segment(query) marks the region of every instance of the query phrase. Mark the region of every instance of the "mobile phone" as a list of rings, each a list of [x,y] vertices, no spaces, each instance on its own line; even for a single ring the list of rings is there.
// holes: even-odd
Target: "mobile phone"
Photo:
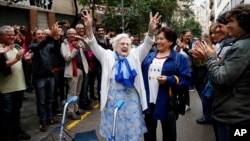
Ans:
[[[58,21],[58,25],[64,25],[65,23],[65,21]]]
[[[199,41],[204,44],[207,43],[203,40]]]

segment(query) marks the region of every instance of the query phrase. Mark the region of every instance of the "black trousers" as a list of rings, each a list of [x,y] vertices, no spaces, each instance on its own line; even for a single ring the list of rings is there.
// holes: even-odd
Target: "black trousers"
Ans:
[[[176,141],[177,137],[176,128],[176,124],[177,116],[175,111],[169,111],[168,114],[167,118],[164,120],[160,120],[162,128],[163,141]],[[157,141],[156,133],[157,129],[157,119],[153,119],[154,110],[155,108],[155,104],[150,104],[150,112],[149,114],[145,114],[145,120],[148,131],[148,132],[144,134],[144,141]]]

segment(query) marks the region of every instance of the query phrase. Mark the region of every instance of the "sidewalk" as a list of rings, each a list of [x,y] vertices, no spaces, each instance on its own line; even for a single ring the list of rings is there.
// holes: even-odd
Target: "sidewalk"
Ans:
[[[23,100],[23,103],[21,111],[21,124],[22,130],[26,131],[27,133],[31,135],[31,137],[30,141],[39,141],[45,139],[48,135],[56,130],[56,128],[60,126],[60,124],[50,126],[48,132],[40,132],[39,127],[39,121],[36,108],[36,103],[35,92],[34,89],[32,93],[27,93],[26,91],[24,95],[28,98],[27,100]],[[61,116],[57,116],[53,118],[55,118],[60,121],[61,121]]]
[[[24,96],[29,99],[25,100],[23,100],[23,105],[21,111],[21,125],[22,129],[30,135],[31,135],[31,139],[28,141],[41,141],[48,140],[47,138],[51,136],[49,135],[53,135],[53,133],[57,132],[58,128],[60,128],[60,122],[59,124],[51,125],[50,126],[47,132],[40,132],[39,127],[39,121],[36,108],[36,103],[35,90],[33,90],[32,93],[29,93],[25,92]],[[96,103],[100,103],[97,101],[93,101],[92,105],[93,109],[97,109],[98,108],[98,104]],[[53,118],[61,122],[62,116],[54,116]],[[70,124],[72,120],[70,120],[66,118],[65,121],[65,125]],[[87,112],[83,114],[82,117],[86,115],[86,116],[91,112],[84,111]],[[59,130],[58,133],[59,135]]]

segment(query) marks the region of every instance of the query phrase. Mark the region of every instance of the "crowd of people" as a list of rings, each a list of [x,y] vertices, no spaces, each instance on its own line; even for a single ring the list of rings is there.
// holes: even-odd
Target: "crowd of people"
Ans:
[[[250,42],[250,4],[241,4],[218,16],[215,22],[211,26],[208,32],[204,32],[200,38],[195,40],[192,35],[192,31],[185,28],[179,37],[173,28],[165,26],[159,28],[160,14],[150,12],[148,30],[143,41],[139,44],[132,43],[135,37],[126,33],[117,34],[114,28],[106,29],[102,26],[98,26],[93,30],[93,19],[91,11],[83,11],[80,23],[71,26],[65,21],[66,31],[57,22],[49,29],[36,29],[31,32],[24,26],[11,26],[5,25],[0,28],[0,130],[1,137],[4,141],[15,140],[27,140],[31,138],[21,127],[20,111],[25,97],[24,92],[35,91],[37,112],[40,132],[47,132],[49,126],[60,122],[52,117],[62,112],[61,108],[66,100],[74,96],[79,96],[79,101],[68,106],[67,117],[72,120],[78,120],[85,110],[92,110],[92,100],[99,100],[101,115],[100,134],[108,140],[112,133],[113,113],[117,101],[123,100],[124,104],[117,116],[116,140],[123,141],[139,141],[144,137],[144,141],[157,141],[156,129],[158,120],[161,122],[163,141],[177,141],[176,122],[180,114],[185,114],[179,111],[181,107],[186,113],[191,110],[189,93],[195,89],[199,95],[202,105],[203,117],[197,120],[197,124],[211,124],[214,128],[216,141],[230,141],[234,138],[230,135],[235,128],[245,128],[250,129],[250,103],[247,99],[250,92],[250,50],[248,46]],[[184,95],[183,102],[176,93]],[[93,88],[96,83],[98,88]]]

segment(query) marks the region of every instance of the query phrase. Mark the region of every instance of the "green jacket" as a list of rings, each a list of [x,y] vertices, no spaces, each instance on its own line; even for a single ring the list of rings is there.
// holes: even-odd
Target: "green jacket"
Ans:
[[[217,61],[216,56],[209,56],[207,66],[212,79],[214,84],[215,92],[213,104],[212,108],[212,112],[213,118],[217,121],[228,124],[234,124],[246,121],[250,121],[250,33],[237,39],[230,49],[226,52],[225,58],[220,65]]]

